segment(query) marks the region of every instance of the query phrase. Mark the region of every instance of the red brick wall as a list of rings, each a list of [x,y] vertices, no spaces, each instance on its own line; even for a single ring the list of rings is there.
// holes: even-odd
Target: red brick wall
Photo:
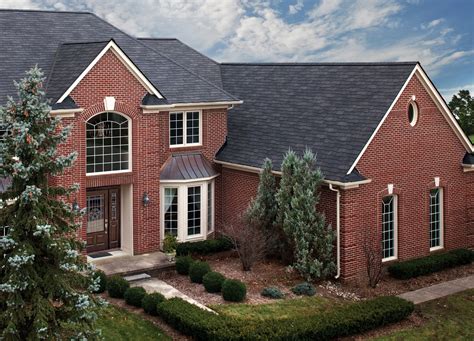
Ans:
[[[429,255],[429,190],[435,187],[434,178],[440,177],[444,193],[444,245],[446,249],[473,246],[473,231],[466,228],[467,204],[472,202],[474,197],[474,173],[464,173],[460,164],[465,153],[465,149],[418,79],[413,77],[357,165],[359,172],[373,181],[369,184],[363,185],[357,189],[342,191],[342,238],[342,277],[348,278],[360,275],[365,276],[365,267],[362,246],[362,230],[373,229],[380,237],[381,223],[381,199],[387,192],[387,184],[394,184],[398,200],[398,256],[400,260]],[[414,127],[410,126],[407,116],[407,108],[412,95],[415,95],[419,110],[418,122]]]
[[[169,112],[143,114],[140,105],[146,90],[110,50],[90,71],[72,92],[71,96],[80,107],[86,110],[72,119],[65,119],[64,122],[75,124],[72,135],[66,144],[61,147],[60,152],[76,150],[80,155],[74,167],[61,177],[61,182],[65,184],[76,182],[80,184],[81,190],[77,197],[78,202],[82,208],[86,206],[86,188],[126,184],[133,184],[133,241],[135,254],[159,250],[160,239],[160,198],[159,191],[160,169],[173,152],[192,151],[201,151],[209,160],[213,159],[215,154],[224,142],[227,131],[227,109],[202,110],[203,145],[199,147],[169,149]],[[86,178],[85,141],[85,122],[94,115],[104,111],[103,99],[107,96],[113,96],[116,100],[115,111],[122,113],[130,118],[132,123],[132,171],[124,174],[90,176]],[[148,207],[142,207],[142,197],[144,192],[148,193],[151,201]],[[81,235],[85,240],[86,232],[86,223],[84,220]]]

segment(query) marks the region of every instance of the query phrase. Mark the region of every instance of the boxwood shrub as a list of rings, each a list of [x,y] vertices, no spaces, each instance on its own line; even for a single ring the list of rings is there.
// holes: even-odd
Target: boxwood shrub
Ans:
[[[157,305],[158,315],[175,328],[185,334],[191,335],[198,340],[325,340],[343,337],[363,332],[402,320],[410,315],[414,308],[414,304],[397,297],[387,296],[365,301],[338,306],[324,312],[304,317],[290,317],[283,319],[254,320],[233,318],[225,315],[217,315],[202,309],[178,298],[173,298]]]
[[[211,271],[211,269],[208,263],[206,262],[200,261],[196,261],[191,264],[191,265],[189,269],[189,275],[192,282],[197,283],[202,283],[203,278],[207,273]]]
[[[203,284],[207,292],[212,293],[216,293],[221,291],[222,285],[225,280],[226,280],[225,276],[217,272],[212,272],[212,271],[203,276]]]
[[[189,242],[179,243],[176,249],[176,256],[183,256],[192,254],[203,255],[229,250],[233,248],[233,244],[229,239],[224,237],[195,242]]]
[[[463,265],[470,264],[474,259],[474,251],[466,249],[456,249],[458,250],[453,250],[446,253],[435,254],[425,257],[397,263],[388,267],[388,270],[391,276],[400,279],[407,279],[429,274],[453,267]]]
[[[143,299],[142,300],[141,305],[145,312],[148,314],[155,316],[157,315],[157,305],[162,302],[165,301],[165,297],[160,293],[157,292],[153,293],[144,295]]]
[[[181,256],[176,258],[175,264],[176,270],[179,274],[184,275],[188,275],[189,273],[189,269],[191,265],[194,261],[192,257],[189,255],[185,256]]]
[[[126,291],[130,286],[130,284],[123,278],[117,275],[115,275],[108,278],[107,283],[107,290],[110,297],[117,298],[123,298]]]
[[[97,290],[94,291],[94,293],[102,293],[106,290],[107,286],[107,278],[106,274],[102,271],[100,270],[96,270],[92,276],[92,280],[97,280],[95,279],[99,278],[98,286]]]
[[[223,282],[222,287],[222,293],[224,300],[228,301],[237,302],[241,302],[245,299],[247,290],[245,284],[238,280],[228,279]]]
[[[128,289],[127,289],[124,294],[124,298],[127,304],[132,305],[136,307],[141,307],[142,305],[142,300],[146,293],[145,289],[141,287],[132,287]]]

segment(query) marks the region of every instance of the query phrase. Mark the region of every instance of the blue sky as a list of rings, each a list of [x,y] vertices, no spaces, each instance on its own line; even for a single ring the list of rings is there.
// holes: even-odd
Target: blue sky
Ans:
[[[448,98],[459,89],[466,88],[474,92],[474,0],[265,0],[192,0],[187,1],[171,0],[0,0],[0,8],[18,8],[92,11],[132,35],[143,37],[176,37],[198,50],[219,61],[302,61],[420,61],[444,96]]]

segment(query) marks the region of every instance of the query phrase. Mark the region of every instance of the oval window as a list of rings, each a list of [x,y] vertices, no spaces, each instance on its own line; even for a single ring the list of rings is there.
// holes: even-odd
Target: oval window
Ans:
[[[408,118],[409,122],[412,127],[416,125],[418,118],[418,108],[416,103],[415,102],[411,102],[408,107]]]

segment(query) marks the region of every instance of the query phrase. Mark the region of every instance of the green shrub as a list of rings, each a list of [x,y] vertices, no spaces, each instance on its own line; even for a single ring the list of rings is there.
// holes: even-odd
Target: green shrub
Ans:
[[[183,256],[193,254],[204,255],[229,250],[233,248],[233,244],[229,239],[224,237],[221,237],[217,239],[211,239],[203,241],[193,242],[178,243],[176,250],[176,256]]]
[[[276,323],[274,319],[262,320],[237,319],[222,315],[217,315],[207,311],[178,298],[173,298],[157,305],[158,314],[165,321],[184,334],[191,335],[197,340],[214,340],[218,341],[229,340],[323,340],[339,338],[363,332],[403,320],[411,314],[414,308],[414,304],[397,297],[390,296],[338,306],[314,316],[310,315],[306,317],[288,317],[280,320]]]
[[[123,278],[117,275],[115,275],[108,278],[107,283],[107,290],[110,297],[117,298],[123,298],[126,291],[130,286],[128,282]]]
[[[136,307],[141,307],[143,297],[147,294],[144,288],[140,287],[132,287],[128,289],[127,289],[124,294],[124,298],[127,304],[132,305]]]
[[[267,297],[274,299],[280,299],[284,298],[284,295],[279,288],[275,287],[266,287],[268,288],[264,288],[261,293],[262,296]]]
[[[177,238],[171,234],[166,234],[166,235],[163,241],[163,251],[166,253],[174,253],[176,250],[178,244],[177,239]]]
[[[99,278],[98,286],[97,290],[93,291],[95,293],[102,293],[106,290],[107,286],[107,278],[106,274],[102,271],[100,270],[96,270],[92,276],[92,280],[97,280],[95,279]]]
[[[226,280],[225,276],[217,272],[208,272],[203,278],[203,284],[207,292],[212,293],[216,293],[221,291],[222,285],[225,280]]]
[[[189,256],[181,256],[176,258],[175,264],[176,270],[179,274],[184,275],[188,275],[189,273],[189,269],[191,265],[194,261],[192,257],[188,255]]]
[[[463,265],[470,264],[474,259],[474,251],[463,249],[458,249],[445,253],[439,254],[435,254],[425,257],[397,263],[388,267],[388,270],[391,276],[400,279],[407,279],[429,274],[453,267]]]
[[[246,296],[246,290],[247,292],[246,286],[244,283],[238,280],[237,280],[228,279],[223,282],[222,287],[222,293],[224,300],[229,301],[236,302],[240,302],[244,300]]]
[[[191,264],[191,265],[189,269],[189,275],[192,282],[197,283],[202,283],[203,278],[207,273],[211,271],[211,269],[208,263],[200,261],[196,261]]]
[[[157,305],[160,303],[165,301],[165,297],[161,294],[156,292],[157,293],[145,294],[143,298],[141,304],[142,307],[146,313],[155,316],[158,314],[157,311]]]
[[[315,288],[312,284],[307,282],[303,282],[303,283],[298,284],[291,289],[294,294],[299,295],[313,296],[316,292]]]

